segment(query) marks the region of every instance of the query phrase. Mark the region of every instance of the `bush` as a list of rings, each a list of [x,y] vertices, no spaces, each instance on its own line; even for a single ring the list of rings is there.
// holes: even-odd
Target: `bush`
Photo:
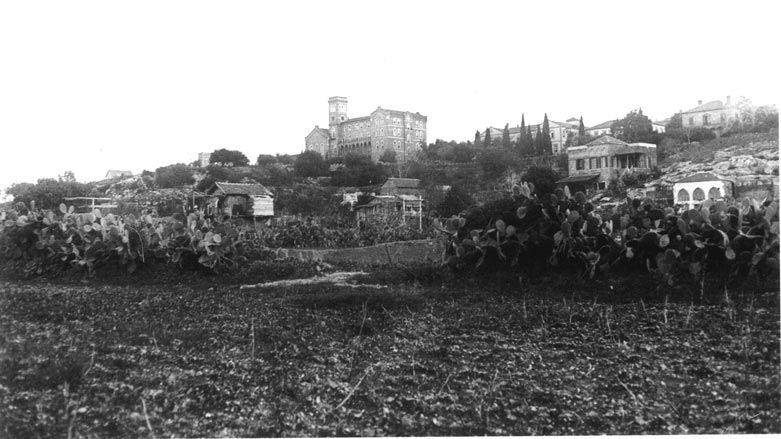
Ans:
[[[314,177],[327,176],[330,168],[319,152],[310,150],[303,153],[295,160],[294,167],[296,174],[302,177]]]
[[[550,168],[537,166],[532,166],[526,170],[521,180],[534,184],[534,193],[539,197],[555,192],[556,187],[556,183],[561,177],[557,172]]]

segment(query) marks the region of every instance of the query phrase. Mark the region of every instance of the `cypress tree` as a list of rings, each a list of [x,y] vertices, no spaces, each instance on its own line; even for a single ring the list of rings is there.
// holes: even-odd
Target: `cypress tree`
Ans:
[[[489,126],[486,130],[484,142],[484,147],[487,148],[491,147],[492,143],[492,141],[490,133],[490,128]]]
[[[535,155],[536,153],[533,134],[532,133],[531,125],[527,126],[527,132],[525,140],[525,144],[524,148],[526,152],[527,152],[531,155]]]
[[[582,138],[586,137],[585,136],[585,128],[582,115],[581,115],[579,123],[578,132],[578,136]]]
[[[506,123],[506,124],[503,131],[502,143],[502,147],[508,151],[511,147],[510,135],[509,128],[509,123]]]
[[[478,147],[482,144],[481,137],[479,130],[476,130],[474,141],[474,146],[476,147]]]
[[[545,112],[542,129],[543,139],[543,143],[542,147],[545,149],[542,151],[542,155],[552,155],[552,144],[550,134],[550,130],[548,118]]]
[[[526,132],[525,117],[523,113],[522,115],[522,119],[518,141],[518,148],[522,154],[525,153],[526,149]]]

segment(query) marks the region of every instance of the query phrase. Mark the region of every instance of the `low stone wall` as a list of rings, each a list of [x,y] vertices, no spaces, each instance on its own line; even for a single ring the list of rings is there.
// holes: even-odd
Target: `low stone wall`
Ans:
[[[321,261],[329,263],[347,262],[370,265],[392,262],[409,263],[418,263],[426,261],[440,262],[444,251],[443,244],[438,240],[416,240],[409,241],[386,243],[372,246],[352,248],[334,249],[278,249],[278,258],[294,258],[305,261]]]

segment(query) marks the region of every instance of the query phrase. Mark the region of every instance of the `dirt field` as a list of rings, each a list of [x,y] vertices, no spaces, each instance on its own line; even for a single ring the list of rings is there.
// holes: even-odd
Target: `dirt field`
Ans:
[[[479,435],[781,432],[779,400],[779,318],[777,293],[707,305],[647,300],[628,301],[608,284],[591,285],[586,293],[541,284],[522,294],[475,283],[419,284],[405,283],[382,289],[312,286],[239,290],[240,284],[211,280],[199,283],[169,282],[136,286],[101,283],[0,282],[0,430],[4,437],[272,436]]]

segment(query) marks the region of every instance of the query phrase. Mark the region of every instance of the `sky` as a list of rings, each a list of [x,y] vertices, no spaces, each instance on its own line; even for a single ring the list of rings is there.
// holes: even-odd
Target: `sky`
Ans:
[[[540,123],[544,114],[557,121],[583,116],[586,127],[620,117],[637,107],[656,121],[706,101],[745,96],[757,104],[778,104],[778,8],[768,1],[676,1],[630,2],[608,1],[295,1],[273,2],[247,1],[26,1],[0,2],[0,191],[14,183],[57,177],[70,169],[79,181],[100,180],[110,168],[139,172],[170,164],[195,162],[199,153],[222,148],[239,149],[253,162],[259,154],[296,154],[304,149],[304,138],[315,126],[328,127],[328,96],[347,96],[349,118],[367,115],[378,106],[428,115],[427,140],[472,140],[477,129],[518,125],[523,113],[527,123]]]

